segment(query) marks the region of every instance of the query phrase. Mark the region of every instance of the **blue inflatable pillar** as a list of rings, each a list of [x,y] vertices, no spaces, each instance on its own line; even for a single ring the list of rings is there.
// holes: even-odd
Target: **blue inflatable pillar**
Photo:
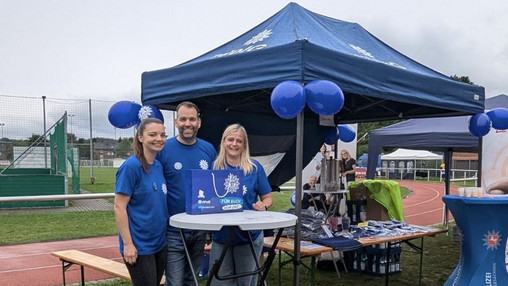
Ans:
[[[445,195],[443,200],[452,213],[457,225],[460,229],[462,233],[461,248],[461,254],[459,262],[454,271],[444,285],[458,285],[462,286],[471,285],[508,285],[508,275],[506,267],[506,255],[505,251],[508,234],[508,197],[503,196],[495,197],[464,197],[453,195]]]

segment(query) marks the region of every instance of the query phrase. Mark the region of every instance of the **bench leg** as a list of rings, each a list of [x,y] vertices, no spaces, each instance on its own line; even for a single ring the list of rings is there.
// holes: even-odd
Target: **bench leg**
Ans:
[[[65,273],[67,269],[71,267],[73,264],[72,262],[68,262],[62,259],[62,268],[63,282],[63,286],[66,286],[66,277]],[[84,286],[85,286],[84,271],[84,266],[82,265],[80,266],[81,274],[81,285]]]
[[[65,262],[64,260],[61,260],[62,264],[62,268],[63,282],[63,286],[66,286],[65,272],[66,270],[70,265],[67,265],[66,267]]]
[[[81,276],[82,286],[85,286],[84,269],[84,267],[82,264],[81,267]]]

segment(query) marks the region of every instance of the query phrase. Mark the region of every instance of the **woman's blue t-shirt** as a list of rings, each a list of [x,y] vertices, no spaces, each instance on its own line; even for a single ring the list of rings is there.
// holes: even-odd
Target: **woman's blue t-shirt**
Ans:
[[[135,156],[131,156],[121,165],[116,174],[115,193],[124,194],[130,196],[130,200],[127,206],[128,219],[129,227],[133,243],[137,249],[139,255],[146,255],[153,254],[161,250],[167,245],[166,232],[166,228],[168,224],[169,214],[167,206],[167,191],[166,182],[163,173],[162,166],[156,159],[153,165],[149,165],[149,173],[144,172],[140,162]],[[123,255],[124,248],[123,239],[119,233],[119,245],[120,251]]]

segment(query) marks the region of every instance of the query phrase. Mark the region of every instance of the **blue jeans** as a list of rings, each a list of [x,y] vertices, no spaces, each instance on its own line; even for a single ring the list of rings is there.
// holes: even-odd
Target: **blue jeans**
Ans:
[[[159,286],[162,278],[166,264],[167,252],[166,254],[167,248],[165,247],[158,252],[151,255],[139,255],[137,259],[135,264],[131,264],[124,262],[127,268],[132,280],[133,285],[145,286],[148,285]]]
[[[252,256],[252,252],[250,248],[250,244],[240,245],[234,246],[228,250],[219,271],[219,276],[224,276],[252,271],[256,270],[256,259],[258,262],[263,248],[263,232],[257,238],[253,240],[253,244],[255,253],[255,257]],[[245,276],[234,279],[220,281],[214,278],[211,283],[212,286],[220,285],[249,286],[255,286],[257,283],[258,275],[253,275],[249,276]],[[219,259],[225,245],[213,241],[210,256],[210,270],[214,262],[214,261]]]
[[[194,279],[190,270],[180,232],[178,231],[167,231],[167,237],[168,245],[166,271],[166,281],[165,286],[195,286]],[[202,261],[204,253],[204,248],[206,237],[206,231],[195,231],[185,230],[184,233],[185,240],[191,259],[194,271],[198,271]]]

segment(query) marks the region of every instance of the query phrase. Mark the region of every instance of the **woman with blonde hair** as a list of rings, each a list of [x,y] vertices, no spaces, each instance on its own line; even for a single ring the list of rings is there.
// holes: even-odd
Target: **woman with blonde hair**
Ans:
[[[341,170],[341,176],[345,176],[346,180],[344,188],[348,188],[347,183],[354,181],[355,181],[356,164],[356,160],[352,158],[351,157],[350,153],[346,149],[342,149],[341,152],[342,167]]]
[[[248,139],[247,133],[244,127],[239,124],[232,124],[225,129],[222,136],[219,153],[213,165],[213,169],[237,169],[242,170],[244,174],[243,181],[243,210],[267,211],[272,204],[271,187],[269,183],[265,172],[261,164],[250,157]],[[254,271],[256,268],[256,261],[255,257],[260,257],[263,246],[263,232],[260,230],[249,231],[248,233],[237,229],[231,241],[232,246],[228,251],[224,260],[219,270],[219,276],[225,276]],[[212,237],[213,242],[210,257],[211,264],[220,257],[228,238],[230,227],[223,227],[221,231],[213,232]],[[214,278],[211,285],[241,285],[245,286],[257,284],[257,275],[252,275],[224,281],[220,281]],[[255,255],[253,258],[250,246],[249,233],[254,246]]]

